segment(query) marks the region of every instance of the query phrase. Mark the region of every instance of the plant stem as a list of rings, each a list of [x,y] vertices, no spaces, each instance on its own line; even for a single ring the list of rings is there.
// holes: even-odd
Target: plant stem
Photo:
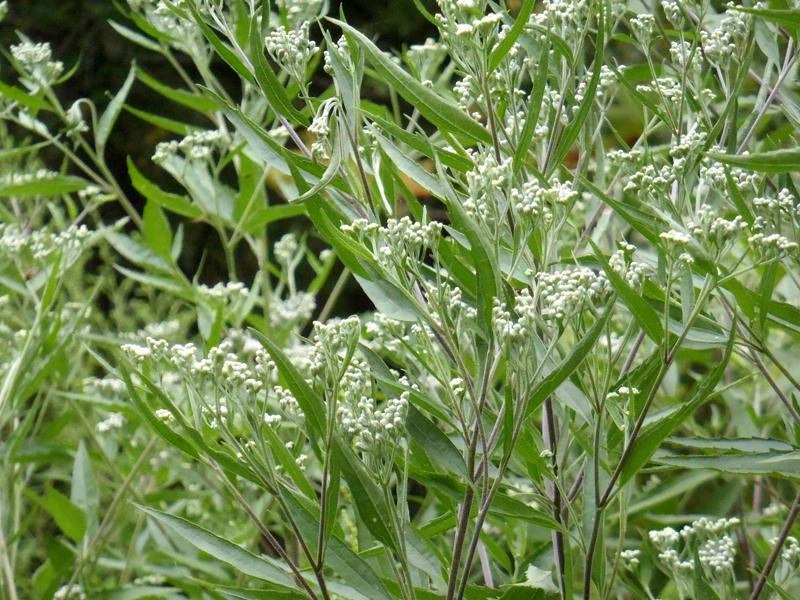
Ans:
[[[800,489],[792,506],[791,510],[775,543],[762,572],[754,588],[749,600],[757,600],[760,596],[776,562],[782,550],[784,544],[795,521],[800,511]]]

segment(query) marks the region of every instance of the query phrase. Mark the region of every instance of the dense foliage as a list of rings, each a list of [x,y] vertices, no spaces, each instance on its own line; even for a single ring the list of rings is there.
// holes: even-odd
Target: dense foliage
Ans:
[[[796,87],[800,11],[792,4],[720,6],[704,0],[521,1],[439,0],[436,14],[413,2],[440,37],[387,54],[342,14],[333,19],[324,0],[129,0],[111,26],[122,39],[157,55],[173,68],[183,85],[168,85],[137,64],[102,108],[97,95],[63,105],[58,90],[72,76],[47,43],[21,36],[6,54],[16,80],[0,83],[0,598],[474,600],[797,598],[800,593],[798,348],[800,341],[800,151],[793,142],[800,118]],[[129,159],[124,182],[108,161],[120,114],[130,114],[171,139],[154,144],[151,166]],[[375,310],[333,318],[352,284],[365,293]],[[134,85],[164,98],[164,113],[129,104]],[[220,261],[224,281],[202,279],[205,261]],[[181,259],[199,243],[203,258],[192,272]],[[186,236],[200,222],[210,236]]]

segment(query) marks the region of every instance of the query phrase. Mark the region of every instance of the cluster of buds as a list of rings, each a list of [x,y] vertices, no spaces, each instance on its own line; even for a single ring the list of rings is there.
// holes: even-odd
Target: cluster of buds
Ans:
[[[342,403],[337,409],[337,419],[341,430],[347,438],[351,440],[355,449],[363,453],[375,453],[382,448],[392,448],[404,432],[410,392],[403,392],[400,397],[387,400],[381,409],[376,409],[374,400],[366,396],[362,396],[356,403]]]
[[[580,267],[572,270],[553,273],[537,273],[536,278],[536,294],[541,300],[543,305],[542,316],[545,320],[551,320],[561,324],[575,314],[583,309],[587,303],[600,304],[612,293],[612,289],[604,273],[597,273],[587,267]]]
[[[277,63],[299,83],[304,84],[306,79],[306,73],[310,60],[318,50],[317,43],[309,39],[310,21],[304,21],[298,29],[287,30],[283,25],[271,32],[265,39],[266,49]]]
[[[159,143],[152,158],[158,164],[163,164],[170,158],[176,156],[180,150],[189,161],[204,161],[212,158],[214,150],[223,147],[225,143],[225,138],[219,130],[195,131],[179,141],[175,140]]]
[[[27,76],[24,82],[33,91],[43,88],[48,88],[54,84],[63,71],[63,62],[52,60],[52,51],[49,43],[41,43],[35,44],[29,41],[23,41],[22,43],[12,46],[11,51],[13,57]]]

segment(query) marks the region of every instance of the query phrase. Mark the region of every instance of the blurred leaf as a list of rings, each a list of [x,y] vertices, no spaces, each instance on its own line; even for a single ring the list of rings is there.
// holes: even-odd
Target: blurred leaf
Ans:
[[[450,439],[433,423],[418,410],[413,404],[409,404],[406,422],[406,428],[409,434],[419,445],[422,450],[430,457],[433,462],[451,473],[465,478],[469,477],[466,464],[461,454]]]
[[[87,533],[91,538],[98,528],[99,491],[92,470],[91,462],[82,439],[78,447],[73,466],[72,479],[71,502],[84,512],[86,517]]]
[[[82,543],[86,530],[86,516],[82,510],[60,492],[48,484],[45,489],[45,496],[41,498],[34,496],[31,492],[30,496],[43,508],[51,515],[59,528],[62,532],[78,544]]]
[[[9,100],[17,102],[36,111],[40,110],[51,111],[52,109],[49,103],[37,95],[32,95],[16,87],[0,82],[0,96]]]
[[[48,177],[36,179],[20,183],[11,182],[4,184],[0,184],[0,197],[21,196],[39,195],[50,196],[74,192],[84,189],[88,185],[88,181],[79,177],[64,175],[56,175]]]
[[[105,228],[102,233],[108,242],[124,257],[138,266],[143,267],[149,267],[164,272],[172,272],[174,267],[163,257],[138,243],[128,236]]]
[[[800,149],[795,149],[778,150],[739,155],[725,154],[714,152],[707,152],[706,156],[711,159],[735,167],[766,173],[787,173],[800,171]]]
[[[108,20],[109,25],[118,33],[125,38],[143,47],[153,51],[161,53],[162,51],[161,46],[152,40],[112,20]]]
[[[161,256],[167,261],[172,261],[171,255],[172,237],[172,233],[170,225],[160,205],[153,201],[148,201],[145,205],[143,216],[144,226],[143,231],[148,247]]]

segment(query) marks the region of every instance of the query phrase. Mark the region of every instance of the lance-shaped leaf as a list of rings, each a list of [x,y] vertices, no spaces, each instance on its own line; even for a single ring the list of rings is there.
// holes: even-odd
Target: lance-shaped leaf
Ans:
[[[258,556],[223,538],[187,520],[168,513],[143,506],[134,504],[137,508],[168,528],[200,550],[232,566],[238,571],[248,576],[294,589],[296,585],[288,574],[266,559]]]
[[[393,61],[390,56],[383,52],[363,34],[351,26],[336,19],[328,19],[353,37],[364,52],[370,63],[385,82],[409,103],[419,110],[420,114],[433,124],[442,129],[488,145],[492,143],[491,136],[487,130],[456,106],[425,86]]]
[[[622,298],[633,316],[635,321],[656,344],[661,344],[664,337],[664,331],[659,316],[649,303],[640,296],[610,265],[607,258],[597,247],[592,240],[589,240],[595,252],[595,256],[601,264],[613,288]]]
[[[524,29],[533,10],[536,0],[526,0],[517,16],[514,24],[499,44],[491,51],[489,62],[489,72],[493,72],[511,49],[519,36]]]
[[[644,428],[639,436],[634,440],[632,449],[629,453],[629,457],[620,474],[619,483],[620,488],[635,475],[650,459],[661,444],[679,425],[685,421],[708,400],[717,385],[722,378],[733,350],[736,329],[734,322],[731,326],[730,337],[722,359],[714,368],[704,380],[690,401],[685,403],[677,410],[664,419],[659,420]]]
[[[743,155],[726,154],[713,152],[705,153],[709,158],[731,166],[764,173],[783,173],[800,171],[800,147],[791,149],[779,150]]]
[[[104,147],[118,116],[122,109],[131,87],[136,77],[136,67],[134,64],[131,68],[127,77],[121,88],[111,101],[99,121],[97,127],[95,134],[95,140],[100,153]]]
[[[554,393],[559,386],[572,374],[591,351],[611,317],[616,297],[615,295],[608,303],[600,316],[584,337],[577,342],[566,357],[540,382],[536,385],[528,401],[526,409],[526,416],[530,414],[543,403],[547,397]]]
[[[263,345],[276,365],[278,371],[285,381],[287,386],[299,404],[306,418],[306,423],[309,427],[311,436],[317,439],[325,439],[326,421],[324,400],[308,384],[303,376],[289,359],[276,344],[262,333],[252,328],[250,330]]]

